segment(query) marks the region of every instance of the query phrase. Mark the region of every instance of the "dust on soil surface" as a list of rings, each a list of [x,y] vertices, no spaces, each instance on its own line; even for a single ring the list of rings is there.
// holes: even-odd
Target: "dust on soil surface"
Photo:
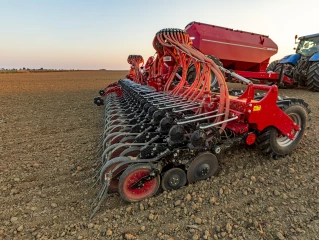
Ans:
[[[165,192],[139,203],[127,204],[117,195],[110,195],[92,221],[87,220],[91,212],[90,203],[100,188],[92,188],[92,165],[97,159],[95,155],[102,130],[104,109],[93,105],[93,98],[102,87],[125,76],[127,71],[81,71],[79,72],[8,74],[0,76],[0,239],[306,239],[319,239],[319,196],[318,189],[319,181],[318,172],[319,158],[318,154],[319,94],[302,89],[281,89],[279,95],[302,98],[308,103],[312,111],[312,127],[297,149],[290,155],[279,160],[272,160],[262,155],[258,149],[244,148],[231,150],[221,161],[221,170],[218,176],[186,187],[177,191]],[[232,88],[243,88],[238,84],[231,84]]]

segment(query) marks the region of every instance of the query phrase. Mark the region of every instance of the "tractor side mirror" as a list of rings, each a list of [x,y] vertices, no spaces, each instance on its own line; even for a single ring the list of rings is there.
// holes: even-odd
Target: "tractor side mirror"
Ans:
[[[297,44],[297,41],[298,35],[295,35],[295,44]]]

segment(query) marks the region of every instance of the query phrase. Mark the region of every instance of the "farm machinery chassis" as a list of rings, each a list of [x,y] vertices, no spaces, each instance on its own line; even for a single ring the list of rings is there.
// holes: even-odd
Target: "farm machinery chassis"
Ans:
[[[177,189],[191,183],[206,179],[216,174],[219,166],[218,159],[225,150],[240,144],[252,145],[256,144],[264,154],[276,158],[290,154],[296,147],[309,127],[310,111],[307,104],[302,99],[278,97],[278,86],[256,85],[247,79],[222,67],[214,57],[205,55],[193,47],[190,37],[183,29],[163,29],[156,34],[153,45],[157,53],[155,58],[149,58],[145,65],[141,55],[130,55],[128,61],[131,65],[131,70],[127,78],[109,85],[99,93],[103,96],[93,99],[96,104],[105,106],[104,129],[101,140],[101,158],[97,163],[96,174],[103,185],[92,206],[96,206],[93,216],[109,192],[118,192],[125,201],[136,202],[152,196],[161,188],[166,191]],[[225,73],[247,84],[245,92],[229,91],[224,77]],[[195,73],[190,82],[189,74],[190,65],[195,67]],[[218,88],[211,90],[211,78],[216,80]]]

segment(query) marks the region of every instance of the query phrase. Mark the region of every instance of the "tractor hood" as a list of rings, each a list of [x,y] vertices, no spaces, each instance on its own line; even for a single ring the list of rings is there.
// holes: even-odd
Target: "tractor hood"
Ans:
[[[280,60],[280,63],[287,64],[292,64],[294,66],[296,65],[301,56],[301,54],[297,53],[298,54],[293,54],[286,56]]]
[[[315,61],[319,61],[319,52],[315,53],[309,60],[309,61],[314,62]]]

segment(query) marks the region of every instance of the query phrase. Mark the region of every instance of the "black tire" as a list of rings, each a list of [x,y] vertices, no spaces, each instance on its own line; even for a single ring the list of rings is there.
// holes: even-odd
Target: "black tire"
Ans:
[[[137,188],[135,193],[134,194],[134,189],[128,186],[128,182],[131,182],[132,178],[137,178],[136,175],[141,175],[137,172],[144,172],[144,174],[151,172],[152,168],[149,164],[133,164],[124,171],[120,177],[118,186],[119,192],[121,196],[125,201],[130,202],[136,202],[151,197],[156,194],[159,188],[160,184],[160,177],[158,174],[156,177],[149,181],[145,182],[141,188]],[[145,183],[152,184],[150,185],[152,186],[147,189],[142,189],[146,187]]]
[[[311,64],[308,71],[306,84],[307,84],[308,89],[314,91],[319,91],[319,62],[315,62]]]
[[[281,69],[280,65],[279,60],[274,60],[276,61],[271,62],[266,69],[266,72],[272,71],[273,72],[279,72],[280,74],[280,67]]]
[[[189,183],[193,183],[202,180],[204,180],[214,175],[217,171],[219,167],[218,161],[217,157],[213,154],[209,152],[206,152],[199,154],[192,162],[189,166],[188,170],[187,171],[187,179]],[[207,171],[206,173],[204,172]]]
[[[99,93],[100,96],[102,96],[106,93],[105,92],[104,90],[100,90]]]
[[[190,86],[194,81],[196,76],[196,69],[193,63],[192,62],[188,69],[187,74],[186,80]],[[212,88],[218,88],[218,83],[216,77],[215,79],[215,75],[211,70],[211,84]],[[216,57],[211,55],[205,55],[212,60],[219,66],[223,66],[222,62]]]
[[[303,100],[299,99],[284,99],[287,100],[285,104],[281,105],[281,109],[289,116],[300,126],[301,130],[297,134],[294,140],[291,140],[286,137],[278,136],[278,130],[274,127],[269,127],[264,130],[258,135],[257,140],[257,144],[258,146],[264,154],[276,159],[277,158],[286,155],[290,153],[295,149],[310,126],[310,111],[307,104]]]
[[[289,64],[283,64],[278,60],[276,60],[269,64],[269,65],[266,70],[267,73],[269,71],[276,72],[280,75],[281,70],[283,65],[284,65],[284,68],[291,67]],[[297,85],[292,84],[288,84],[284,82],[282,84],[278,86],[279,88],[284,89],[290,89],[295,87]],[[268,85],[279,84],[276,82],[270,81],[266,81],[266,84]]]
[[[166,191],[176,190],[186,185],[187,181],[187,177],[185,171],[179,168],[171,168],[163,174],[161,184],[163,190]]]
[[[279,60],[274,60],[276,61],[271,62],[266,69],[266,72],[273,71],[271,72],[276,72],[280,74],[282,65],[281,65]],[[265,84],[270,86],[271,85],[275,84],[275,82],[273,81],[265,81]]]

